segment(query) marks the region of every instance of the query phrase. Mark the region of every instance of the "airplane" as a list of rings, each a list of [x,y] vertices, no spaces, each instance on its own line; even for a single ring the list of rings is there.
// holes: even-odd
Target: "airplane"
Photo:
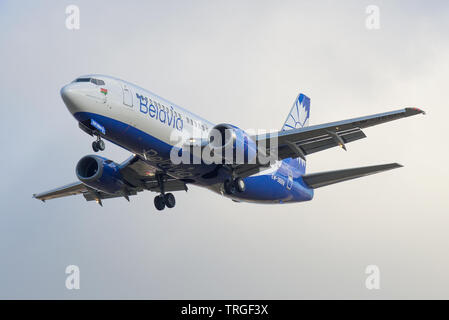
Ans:
[[[158,193],[153,200],[158,211],[175,207],[176,202],[172,191],[187,191],[190,184],[205,188],[237,202],[267,203],[276,204],[293,203],[313,200],[315,189],[341,182],[401,167],[399,163],[393,163],[314,173],[306,173],[306,156],[335,147],[346,149],[346,144],[366,137],[362,129],[414,115],[425,114],[423,110],[413,107],[335,122],[309,126],[310,108],[310,98],[301,93],[296,98],[281,129],[267,134],[251,134],[231,124],[215,124],[151,92],[131,83],[110,76],[93,74],[79,77],[62,88],[60,92],[63,101],[81,129],[95,139],[92,143],[93,152],[105,151],[105,139],[133,153],[125,162],[118,163],[96,154],[84,156],[77,164],[75,171],[79,181],[45,192],[32,195],[42,201],[73,195],[82,194],[87,201],[95,201],[102,206],[105,199],[122,197],[129,201],[129,197],[146,190]],[[194,148],[202,150],[209,148],[210,153],[223,161],[209,162],[195,158]],[[242,161],[235,161],[235,149],[241,145],[245,153]],[[187,155],[191,161],[173,162],[173,155]],[[215,140],[211,132],[221,132],[224,136]],[[231,160],[223,151],[225,146],[231,150]],[[272,158],[269,162],[259,160],[258,155]],[[173,142],[173,135],[184,137]]]

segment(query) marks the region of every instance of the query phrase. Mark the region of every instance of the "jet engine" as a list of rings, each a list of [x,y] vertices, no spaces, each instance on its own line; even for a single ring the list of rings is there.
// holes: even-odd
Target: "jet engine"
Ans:
[[[124,182],[120,174],[119,165],[108,159],[94,155],[89,155],[82,158],[78,163],[76,167],[76,174],[79,180],[86,185],[97,190],[110,194],[114,194],[124,188]]]
[[[214,153],[218,153],[223,160],[227,163],[237,164],[256,163],[257,151],[257,143],[244,131],[235,126],[228,124],[219,124],[212,128],[211,132],[209,134],[209,146]]]

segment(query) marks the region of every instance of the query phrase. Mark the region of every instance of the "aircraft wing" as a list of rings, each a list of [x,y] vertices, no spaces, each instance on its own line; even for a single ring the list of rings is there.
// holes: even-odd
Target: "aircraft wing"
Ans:
[[[334,147],[340,146],[344,148],[346,144],[366,137],[362,129],[395,120],[419,114],[424,114],[424,111],[416,108],[405,108],[405,109],[345,120],[285,131],[280,131],[270,136],[266,135],[261,135],[254,137],[259,146],[262,141],[269,149],[273,139],[278,139],[278,160],[289,158],[303,158],[307,155]]]
[[[89,191],[87,186],[86,186],[80,182],[74,182],[74,183],[50,190],[49,191],[38,194],[34,194],[33,197],[43,201],[67,196],[80,194],[85,193]]]
[[[101,200],[106,199],[120,197],[124,197],[128,199],[129,196],[135,195],[139,192],[146,190],[160,192],[159,184],[156,175],[160,175],[164,183],[164,191],[178,191],[183,190],[187,191],[187,187],[184,181],[173,178],[163,173],[158,171],[144,161],[138,156],[132,156],[120,165],[120,171],[126,183],[127,187],[123,192],[115,194],[110,194],[99,191],[87,186],[81,182],[77,182],[45,192],[33,195],[34,198],[44,201],[73,195],[82,194],[87,201],[96,201],[101,204]]]

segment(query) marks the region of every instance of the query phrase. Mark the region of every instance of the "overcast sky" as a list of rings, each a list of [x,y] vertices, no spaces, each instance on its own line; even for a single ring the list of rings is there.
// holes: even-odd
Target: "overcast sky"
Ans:
[[[0,298],[188,298],[212,299],[389,298],[449,298],[449,217],[447,147],[449,48],[449,4],[445,1],[125,1],[1,1],[0,6],[0,76],[2,168],[0,227]],[[91,153],[91,138],[80,130],[59,96],[60,87],[85,73],[105,73],[136,83],[216,123],[227,122],[243,128],[280,128],[299,90],[311,97],[311,125],[417,105],[428,113],[365,130],[368,138],[350,144],[347,151],[333,149],[308,156],[307,171],[312,172],[392,162],[404,164],[404,168],[320,189],[312,202],[286,205],[239,204],[197,187],[177,194],[177,207],[158,214],[153,205],[154,194],[147,192],[137,197],[104,201],[104,208],[79,196],[42,203],[32,198],[32,194],[76,181],[75,166],[80,157]],[[365,267],[374,264],[380,268],[381,290],[365,289]],[[69,291],[65,286],[67,265],[79,265],[82,289]],[[65,25],[67,4],[80,7],[80,30],[68,30]],[[377,5],[380,10],[380,30],[366,29],[366,6]],[[121,163],[130,154],[108,143],[104,156]]]

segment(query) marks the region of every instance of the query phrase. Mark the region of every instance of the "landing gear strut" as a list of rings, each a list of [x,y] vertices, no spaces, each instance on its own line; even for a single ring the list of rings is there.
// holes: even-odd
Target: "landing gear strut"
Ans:
[[[237,193],[240,193],[245,191],[245,183],[243,179],[241,178],[237,178],[235,179],[229,179],[224,182],[224,188],[225,192],[229,195],[233,195]]]
[[[94,152],[103,151],[105,150],[105,144],[103,140],[102,140],[100,136],[97,136],[97,140],[93,142],[92,143],[92,148]]]
[[[170,208],[171,208],[175,207],[176,201],[174,195],[171,193],[165,193],[164,187],[164,183],[162,175],[157,175],[157,178],[161,193],[161,194],[155,197],[154,200],[154,204],[157,210],[161,211],[165,209],[165,207]]]

